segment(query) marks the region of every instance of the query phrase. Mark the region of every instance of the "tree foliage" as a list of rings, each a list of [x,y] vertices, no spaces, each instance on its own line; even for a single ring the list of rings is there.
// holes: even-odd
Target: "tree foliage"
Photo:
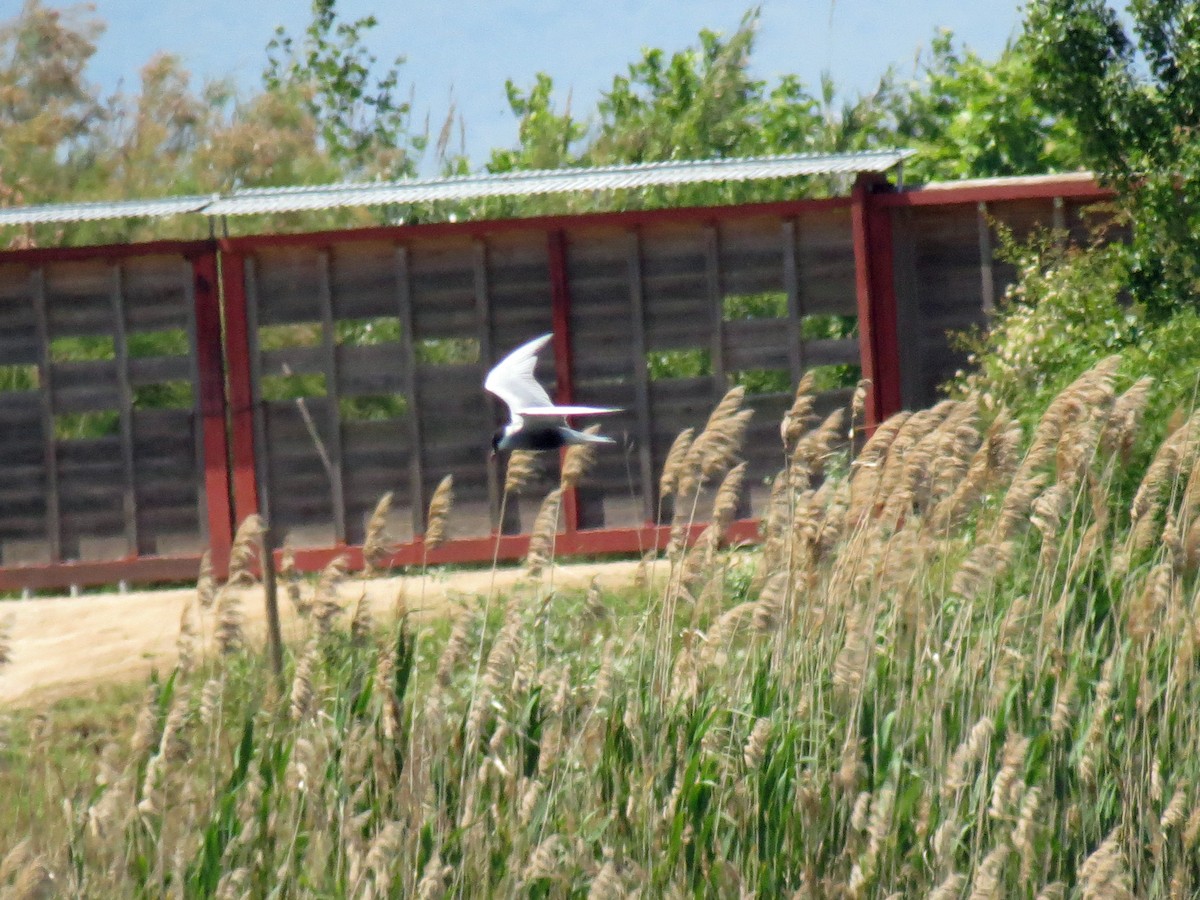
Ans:
[[[323,149],[347,177],[369,178],[377,176],[396,178],[416,174],[412,151],[424,150],[425,136],[410,133],[411,101],[399,99],[399,71],[406,60],[401,55],[376,77],[377,58],[365,47],[364,35],[378,24],[373,15],[350,22],[339,21],[335,0],[313,0],[311,20],[300,43],[280,26],[267,47],[268,63],[263,80],[268,92],[295,96],[317,124]]]
[[[342,19],[335,0],[313,0],[311,20],[300,36],[278,30],[266,49],[262,87],[246,92],[221,79],[196,85],[177,57],[157,55],[146,63],[134,93],[103,96],[85,78],[103,24],[84,7],[58,11],[37,0],[26,0],[19,14],[0,28],[0,204],[212,193],[239,187],[315,184],[344,179],[393,178],[417,174],[421,161],[447,174],[466,174],[475,168],[465,155],[448,151],[454,129],[466,127],[450,108],[436,139],[414,123],[413,99],[399,88],[403,56],[383,66],[365,45],[375,18]],[[1078,159],[1073,130],[1049,114],[1032,89],[1034,74],[1025,40],[1014,42],[994,65],[939,34],[917,77],[905,80],[889,68],[870,92],[846,97],[827,75],[811,87],[791,73],[767,81],[752,73],[759,12],[753,7],[730,35],[703,29],[694,44],[678,49],[648,48],[615,77],[590,109],[559,99],[552,75],[540,72],[529,86],[506,83],[509,106],[519,125],[516,145],[492,150],[482,168],[493,171],[799,152],[836,152],[915,144],[922,154],[908,171],[919,179],[1008,174],[1072,167]],[[761,200],[842,192],[850,186],[842,176],[426,205],[419,207],[300,214],[231,222],[239,230],[285,230],[369,223]],[[83,224],[19,234],[18,241],[71,242],[199,235],[205,222],[155,220]]]
[[[909,165],[909,174],[918,179],[953,179],[1037,174],[1078,168],[1081,158],[1077,131],[1072,121],[1053,116],[1036,90],[1037,76],[1026,36],[1009,43],[995,62],[987,62],[969,48],[956,46],[952,33],[944,30],[935,36],[922,72],[923,82],[914,82],[898,130],[919,153]]]
[[[1117,9],[1102,0],[1036,0],[1029,8],[1027,27],[1040,92],[1053,113],[1077,131],[1082,160],[1119,189],[1134,224],[1129,286],[1155,317],[1166,317],[1181,303],[1196,304],[1200,291],[1200,146],[1195,137],[1200,121],[1200,2],[1180,0],[1132,0],[1125,7],[1133,29],[1126,28]]]

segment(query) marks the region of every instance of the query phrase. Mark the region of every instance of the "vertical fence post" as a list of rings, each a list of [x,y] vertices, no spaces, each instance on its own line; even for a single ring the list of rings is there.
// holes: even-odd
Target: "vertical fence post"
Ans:
[[[572,348],[570,334],[570,314],[571,300],[566,255],[566,240],[562,229],[548,231],[547,246],[551,293],[553,334],[552,342],[556,376],[556,402],[561,405],[574,403]],[[573,487],[565,493],[562,499],[563,518],[566,532],[572,534],[578,530],[580,520],[577,493]]]
[[[250,326],[245,287],[245,260],[235,252],[221,252],[221,289],[225,319],[225,355],[230,421],[231,488],[235,522],[240,523],[248,516],[259,512],[254,415],[254,395],[250,351]]]
[[[901,408],[899,345],[896,298],[893,281],[893,257],[890,210],[873,200],[875,187],[888,187],[876,176],[863,173],[853,187],[851,209],[858,310],[859,340],[862,375],[871,382],[866,401],[866,424],[868,432]]]
[[[198,408],[201,419],[201,448],[204,474],[203,481],[209,547],[214,571],[223,574],[227,569],[232,541],[233,518],[230,497],[230,477],[227,451],[226,414],[218,262],[216,252],[204,252],[192,259],[195,334],[198,381]]]

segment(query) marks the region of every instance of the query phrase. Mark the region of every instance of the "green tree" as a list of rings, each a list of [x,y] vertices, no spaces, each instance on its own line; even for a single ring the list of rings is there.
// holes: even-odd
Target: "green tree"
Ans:
[[[95,161],[91,142],[106,117],[104,106],[88,88],[84,74],[104,26],[83,6],[61,11],[47,8],[39,0],[26,0],[18,16],[0,25],[0,205],[36,204],[71,196],[87,186],[89,171]],[[13,236],[13,242],[24,245],[32,241],[33,233],[26,231]]]
[[[426,137],[410,133],[411,103],[398,97],[399,71],[405,58],[399,57],[377,77],[374,73],[378,59],[365,47],[364,35],[378,24],[373,15],[348,22],[339,20],[335,0],[312,0],[312,19],[299,43],[281,27],[267,46],[268,63],[263,80],[270,92],[297,91],[312,118],[317,122],[324,149],[342,168],[346,178],[399,177],[415,174],[415,156],[424,150]]]
[[[1133,226],[1130,288],[1154,317],[1165,318],[1182,303],[1195,305],[1200,294],[1200,143],[1195,139],[1200,122],[1200,2],[1179,0],[1132,0],[1127,5],[1133,34],[1124,27],[1117,10],[1102,0],[1036,0],[1029,6],[1026,29],[1040,92],[1052,113],[1075,128],[1084,161],[1119,190]]]
[[[1037,93],[1037,77],[1026,36],[1009,43],[995,62],[987,62],[967,46],[957,47],[952,32],[942,30],[935,35],[919,81],[912,83],[898,129],[898,136],[919,152],[908,166],[908,173],[918,181],[1035,174],[1079,168],[1081,160],[1078,134],[1071,120],[1052,115]]]

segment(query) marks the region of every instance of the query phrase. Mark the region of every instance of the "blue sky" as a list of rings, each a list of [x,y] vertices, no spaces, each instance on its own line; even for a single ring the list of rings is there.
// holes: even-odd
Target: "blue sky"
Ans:
[[[540,70],[551,74],[563,101],[570,90],[574,111],[592,110],[602,89],[649,45],[672,51],[694,43],[700,28],[731,32],[750,3],[746,0],[577,0],[573,2],[494,0],[466,3],[443,0],[398,0],[389,4],[360,0],[341,0],[339,7],[345,20],[372,13],[380,20],[368,43],[382,62],[403,54],[402,85],[413,88],[418,122],[428,113],[436,133],[453,96],[466,124],[466,150],[477,168],[491,147],[514,145],[517,125],[505,102],[504,83],[507,77],[527,87]],[[947,27],[986,58],[994,58],[1020,26],[1017,0],[930,0],[920,3],[891,0],[764,0],[754,63],[756,76],[770,80],[789,72],[815,87],[823,70],[829,70],[838,86],[852,92],[869,90],[890,63],[911,73],[915,57],[939,27]],[[298,36],[309,20],[310,3],[302,0],[95,0],[98,15],[108,24],[89,75],[110,91],[120,84],[136,89],[139,69],[156,50],[177,53],[197,77],[232,76],[247,88],[257,85],[266,58],[264,48],[279,23]],[[0,11],[6,19],[19,9],[20,0],[0,0]]]

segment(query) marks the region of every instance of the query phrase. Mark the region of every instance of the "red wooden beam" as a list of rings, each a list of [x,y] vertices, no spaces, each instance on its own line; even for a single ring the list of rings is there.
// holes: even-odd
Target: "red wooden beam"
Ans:
[[[0,261],[7,263],[26,263],[35,265],[63,261],[113,261],[127,258],[159,255],[193,258],[213,251],[214,243],[208,240],[196,241],[159,240],[137,243],[129,243],[67,247],[47,247],[0,251]]]
[[[868,433],[901,408],[899,342],[895,291],[893,281],[893,259],[890,215],[878,205],[873,189],[884,184],[869,176],[860,174],[852,193],[852,227],[855,264],[860,354],[862,374],[871,383],[867,393],[865,414]]]
[[[1070,175],[985,179],[980,179],[959,184],[950,183],[910,189],[876,196],[875,203],[883,207],[943,206],[1051,198],[1056,197],[1098,202],[1113,199],[1117,194],[1111,189],[1100,185],[1089,173],[1078,173]]]
[[[0,568],[0,591],[35,590],[53,590],[72,586],[107,585],[123,580],[132,583],[193,582],[198,575],[200,555],[180,555],[38,565]],[[615,554],[639,554],[651,548],[665,546],[670,536],[670,526],[646,526],[589,530],[558,534],[556,540],[556,556],[563,557]],[[489,562],[499,543],[499,558],[508,561],[520,559],[528,553],[529,535],[506,535],[454,540],[428,552],[427,562],[432,565]],[[318,571],[339,555],[345,555],[352,571],[363,567],[362,548],[357,546],[304,549],[293,551],[297,569],[306,572]],[[421,566],[424,553],[420,539],[399,547],[386,564],[389,568]],[[759,541],[758,520],[739,520],[731,524],[725,535],[728,543],[753,543]],[[705,524],[694,524],[689,531],[688,540],[694,540],[704,528]],[[277,563],[282,551],[277,551]]]
[[[551,293],[553,335],[552,340],[556,378],[556,403],[567,405],[574,403],[573,361],[570,325],[571,300],[565,234],[560,228],[547,233],[547,254]],[[581,521],[577,492],[574,487],[566,491],[562,499],[562,510],[565,527],[568,534],[576,532]],[[566,450],[560,451],[560,462],[565,460]]]
[[[666,545],[670,537],[671,526],[645,526],[560,532],[557,536],[555,546],[556,555],[563,557],[612,554],[637,554]],[[504,535],[453,540],[427,552],[428,564],[457,564],[489,562],[496,551],[499,559],[509,561],[524,557],[528,553],[529,535]],[[351,570],[362,569],[363,563],[361,547],[328,547],[293,550],[293,558],[297,570],[307,572],[319,571],[335,558],[344,555]],[[424,556],[423,542],[419,539],[398,548],[383,566],[391,568],[421,566]],[[759,539],[759,524],[757,520],[746,519],[733,522],[725,535],[728,543],[756,543]],[[693,541],[706,526],[700,523],[692,525],[687,538]]]
[[[218,263],[215,251],[193,258],[194,306],[197,362],[199,374],[199,402],[202,419],[202,438],[208,537],[214,570],[223,575],[227,568],[233,533],[233,513],[230,496],[230,478],[226,428],[226,412]]]
[[[252,235],[221,239],[221,248],[230,252],[248,253],[262,247],[298,246],[319,246],[358,241],[378,241],[401,242],[412,239],[454,236],[473,236],[518,232],[541,232],[598,226],[628,228],[660,223],[700,222],[761,217],[791,217],[805,212],[844,208],[850,205],[849,197],[834,197],[719,206],[709,206],[541,216],[522,218],[372,227],[334,231],[288,234]]]
[[[53,590],[76,586],[110,585],[122,581],[132,583],[193,582],[198,576],[200,555],[137,557],[97,561],[85,561],[0,568],[0,591],[35,590]]]
[[[222,289],[225,317],[225,355],[230,421],[231,489],[236,523],[259,511],[250,351],[246,302],[244,257],[234,253],[222,253]]]

